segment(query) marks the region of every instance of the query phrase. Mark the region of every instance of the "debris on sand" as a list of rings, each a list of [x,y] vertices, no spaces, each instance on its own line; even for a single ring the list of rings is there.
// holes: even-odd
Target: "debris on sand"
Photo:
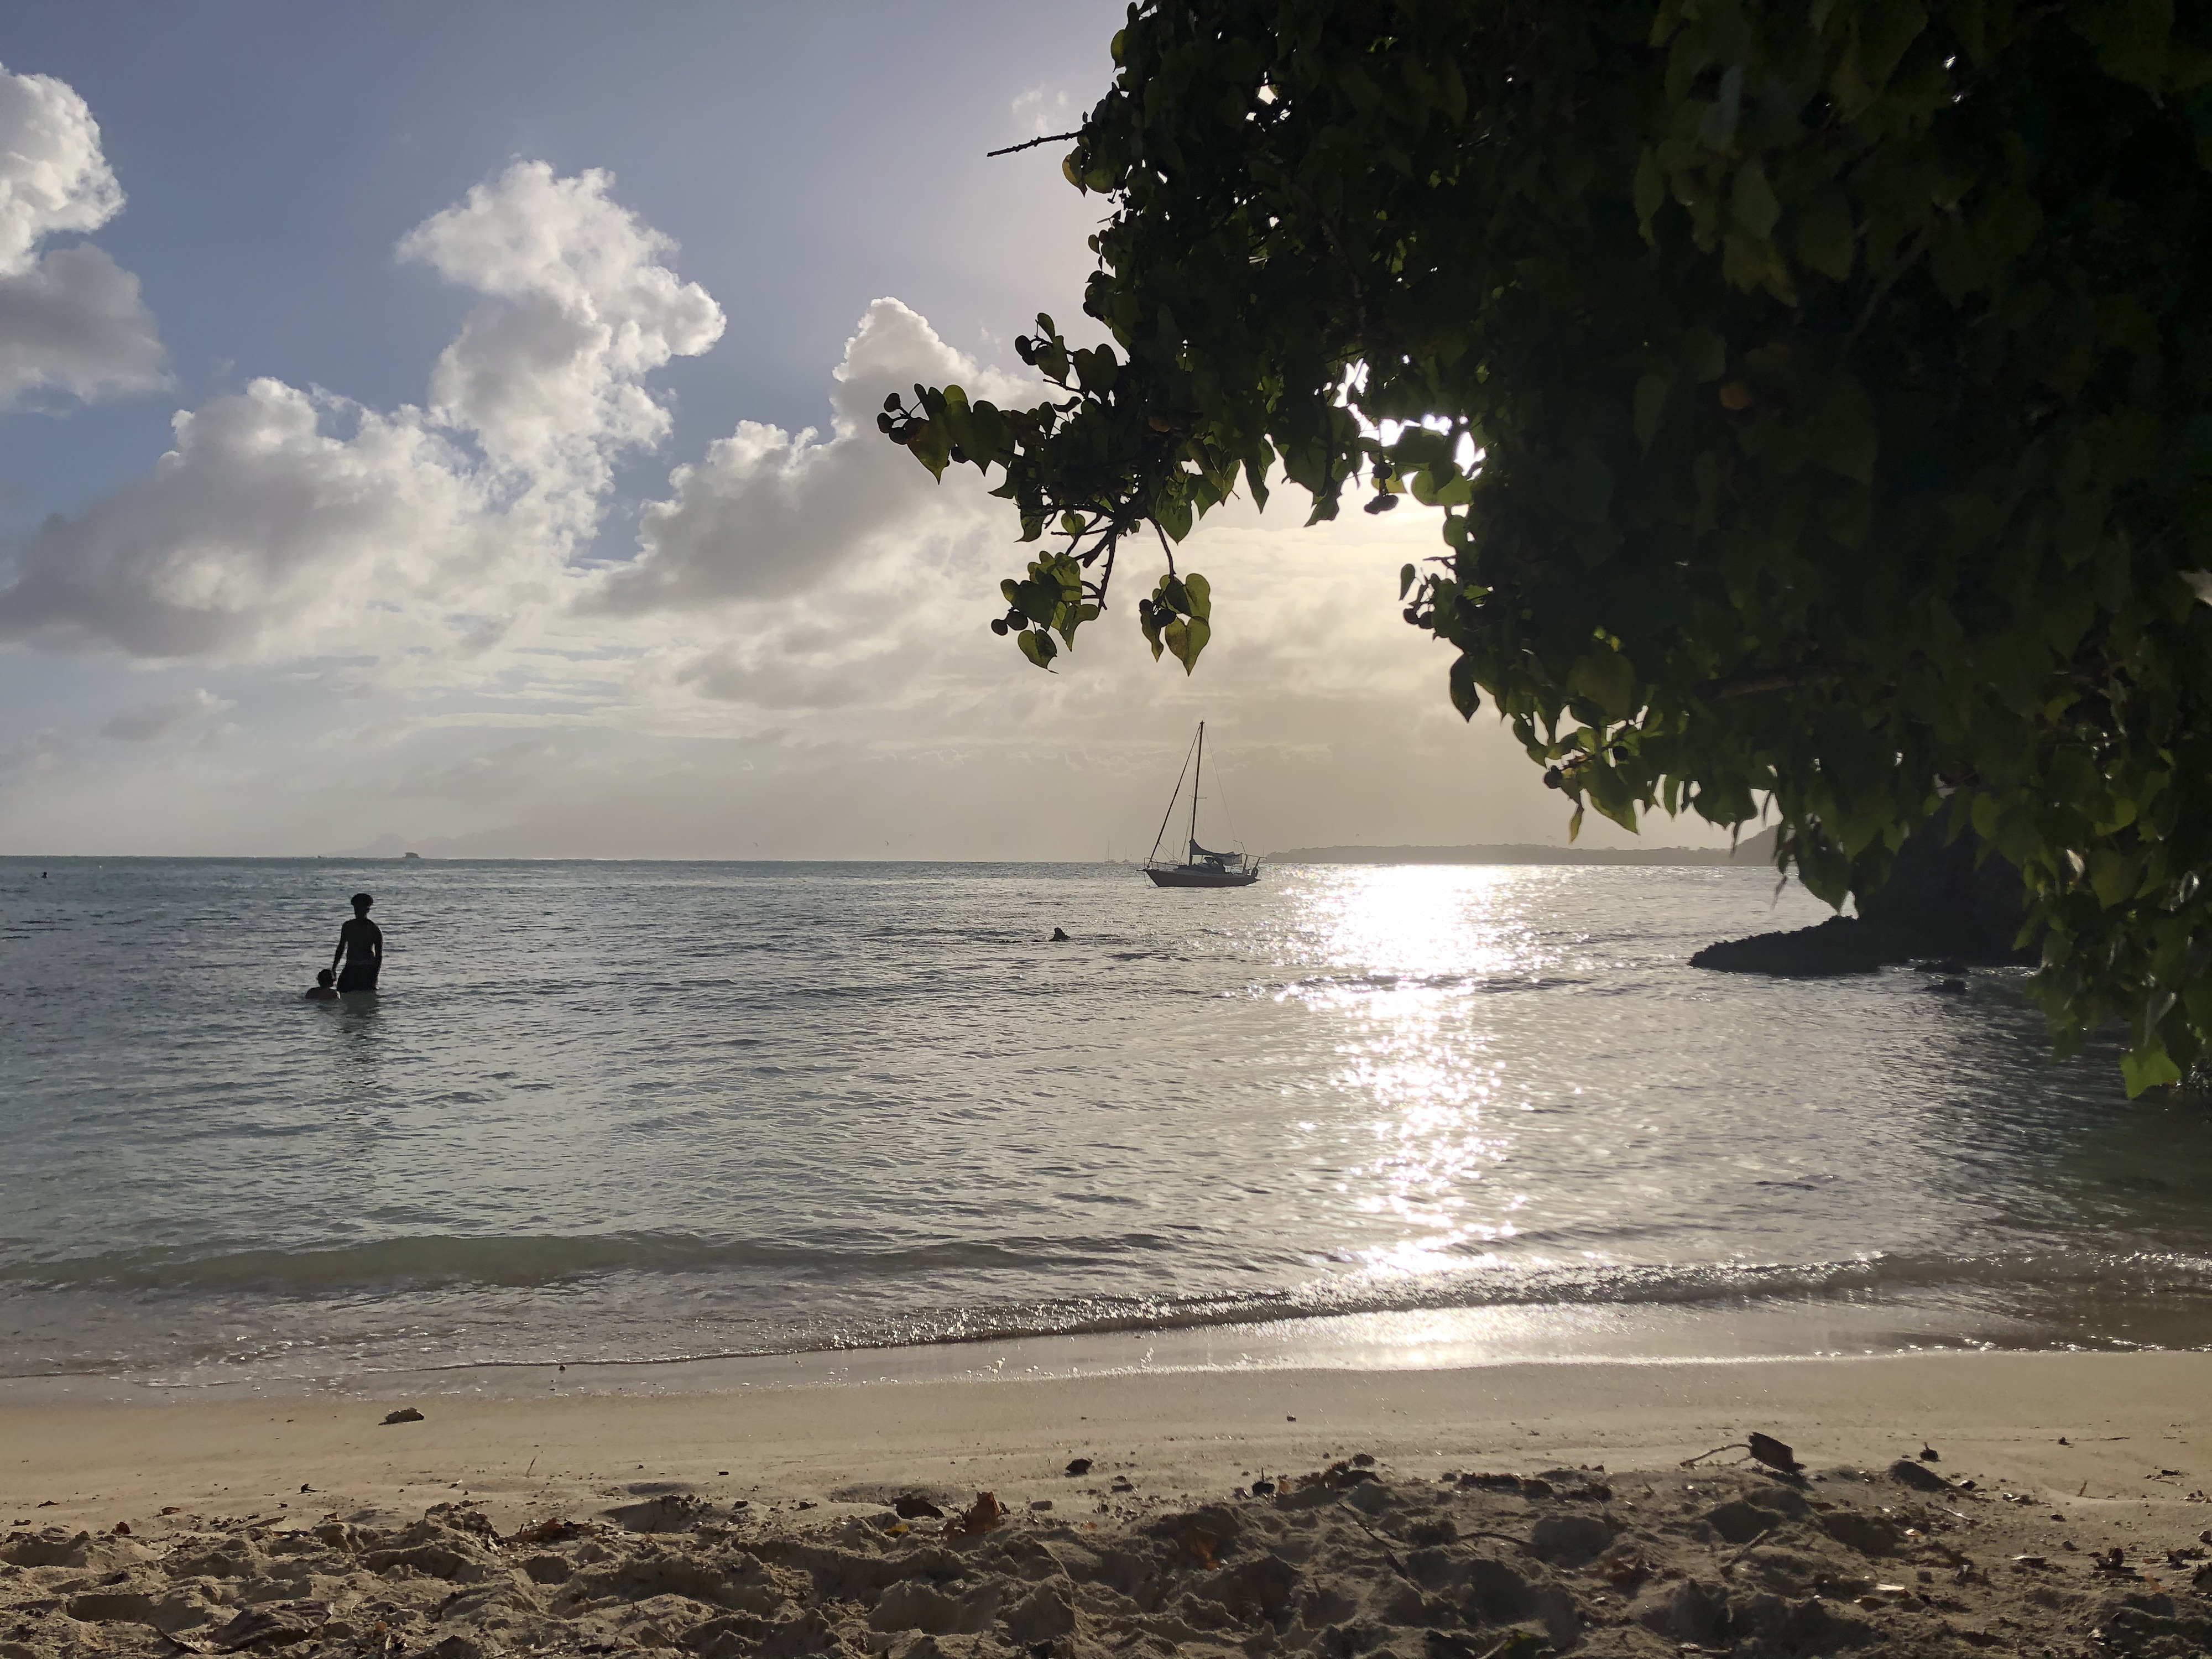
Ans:
[[[1784,1474],[1795,1474],[1802,1472],[1803,1466],[1796,1460],[1792,1447],[1761,1432],[1754,1431],[1749,1435],[1747,1445],[1753,1458]]]
[[[947,1524],[944,1535],[948,1540],[989,1532],[1003,1526],[1008,1514],[993,1492],[978,1492],[974,1505]]]
[[[416,1408],[409,1407],[398,1409],[387,1414],[382,1420],[383,1425],[425,1421],[423,1414]]]
[[[1900,1484],[1924,1492],[1949,1492],[1953,1490],[1952,1483],[1940,1474],[1915,1460],[1900,1458],[1891,1466],[1890,1474]]]

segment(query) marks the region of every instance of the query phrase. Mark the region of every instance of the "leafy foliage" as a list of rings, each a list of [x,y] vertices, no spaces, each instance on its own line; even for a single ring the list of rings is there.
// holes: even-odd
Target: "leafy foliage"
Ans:
[[[1018,412],[923,386],[881,421],[925,465],[997,467],[1027,539],[1059,537],[1002,620],[1040,664],[1104,607],[1121,544],[1155,532],[1170,570],[1139,614],[1147,638],[1191,669],[1214,623],[1200,579],[1175,572],[1171,546],[1240,483],[1264,503],[1271,477],[1301,484],[1324,520],[1354,487],[1378,513],[1407,497],[1442,509],[1443,553],[1402,580],[1407,620],[1458,647],[1447,690],[1463,716],[1491,699],[1556,788],[1629,828],[1653,809],[1740,823],[1768,797],[1785,825],[1779,860],[1832,903],[1877,887],[1906,834],[1936,812],[1973,827],[2024,872],[2044,1002],[2065,1041],[2114,1016],[2130,1021],[2130,1089],[2176,1079],[2212,1036],[2212,61],[2202,11],[2139,0],[1184,0],[1135,6],[1113,47],[1118,73],[1064,163],[1071,183],[1111,201],[1085,306],[1111,342],[1079,350],[1044,316],[1018,349],[1060,395]]]

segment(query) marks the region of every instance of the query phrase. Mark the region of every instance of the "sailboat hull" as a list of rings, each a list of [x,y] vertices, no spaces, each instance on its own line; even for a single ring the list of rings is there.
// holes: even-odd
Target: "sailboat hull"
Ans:
[[[1213,869],[1202,866],[1147,866],[1146,872],[1156,886],[1163,888],[1224,888],[1249,886],[1257,882],[1260,872],[1258,866],[1239,872]]]

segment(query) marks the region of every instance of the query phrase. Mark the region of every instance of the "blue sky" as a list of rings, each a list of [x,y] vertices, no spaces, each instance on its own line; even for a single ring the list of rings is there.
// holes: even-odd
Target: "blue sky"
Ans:
[[[1118,5],[1030,5],[125,4],[13,6],[0,22],[0,849],[27,852],[323,853],[388,837],[436,850],[617,855],[1091,856],[1146,836],[1193,722],[1208,718],[1248,842],[1560,840],[1559,804],[1491,722],[1463,726],[1444,704],[1441,653],[1396,619],[1395,570],[1437,544],[1419,513],[1304,532],[1296,506],[1227,508],[1190,552],[1216,583],[1225,625],[1194,679],[1152,663],[1126,616],[1042,677],[984,631],[998,578],[1020,568],[1010,527],[969,483],[938,489],[866,424],[884,387],[950,376],[1008,399],[1026,394],[1008,343],[1038,308],[1075,318],[1097,204],[1065,185],[1052,148],[991,161],[985,150],[1073,125],[1105,84]]]
[[[467,309],[469,296],[392,258],[404,232],[516,158],[614,172],[623,203],[682,245],[682,269],[735,314],[774,323],[732,331],[710,358],[673,365],[661,382],[680,410],[672,452],[695,450],[742,416],[800,427],[825,416],[824,372],[870,300],[894,291],[964,348],[1050,304],[1076,310],[1087,264],[1088,204],[1059,179],[1054,152],[987,161],[985,150],[1036,134],[1010,107],[1024,91],[1095,97],[1121,7],[1071,1],[955,9],[849,3],[736,7],[487,3],[377,5],[32,3],[0,19],[0,63],[64,80],[89,104],[130,204],[95,240],[143,283],[186,403],[269,373],[384,407],[421,397],[422,374]],[[58,422],[13,422],[3,453],[10,528],[116,486],[164,446],[170,409],[159,399],[108,404]]]

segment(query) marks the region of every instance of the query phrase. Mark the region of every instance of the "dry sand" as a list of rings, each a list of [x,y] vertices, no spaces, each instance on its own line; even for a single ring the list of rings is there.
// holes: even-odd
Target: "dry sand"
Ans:
[[[499,1653],[886,1654],[1393,1653],[1403,1656],[1729,1652],[1739,1655],[2212,1652],[2212,1603],[2197,1592],[2212,1519],[2212,1461],[2203,1454],[2212,1355],[1928,1354],[1867,1359],[1490,1366],[1452,1370],[1277,1370],[742,1389],[648,1396],[421,1397],[422,1420],[385,1425],[395,1401],[323,1396],[185,1405],[0,1404],[0,1659],[223,1649],[472,1659]],[[1808,1477],[1790,1481],[1753,1467],[1676,1465],[1755,1429],[1794,1444]],[[1006,1520],[963,1537],[957,1519],[992,1492]],[[911,1494],[945,1511],[898,1522],[886,1504]]]

